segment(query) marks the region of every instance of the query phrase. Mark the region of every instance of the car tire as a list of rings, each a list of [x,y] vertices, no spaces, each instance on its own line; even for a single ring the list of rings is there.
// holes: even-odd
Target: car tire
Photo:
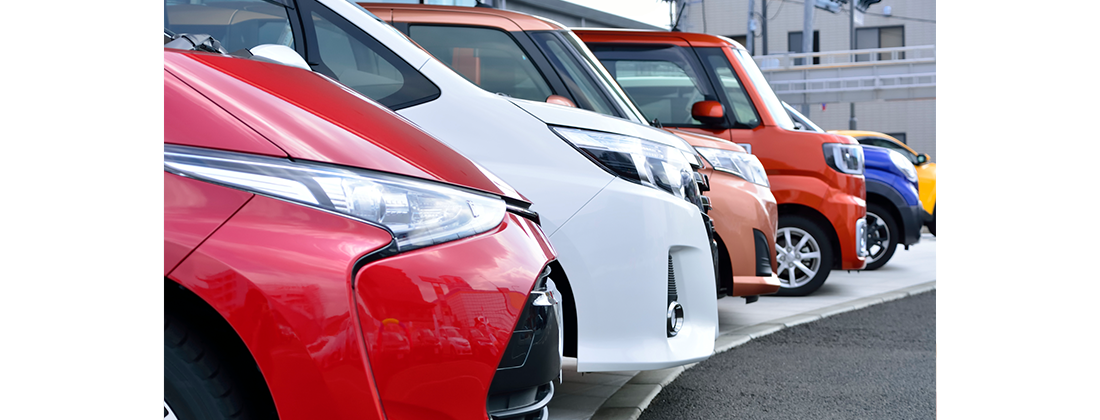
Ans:
[[[931,220],[926,225],[928,228],[930,233],[934,236],[936,236],[936,209],[934,206],[934,209]]]
[[[867,204],[868,252],[867,263],[864,270],[875,270],[883,266],[892,258],[899,242],[899,238],[902,233],[896,221],[886,208],[875,203]]]
[[[780,279],[781,286],[776,295],[783,296],[804,296],[813,293],[824,283],[833,266],[834,252],[832,244],[824,229],[805,217],[794,215],[780,215],[776,237],[777,260],[779,261],[779,269],[777,273]]]
[[[235,420],[256,418],[250,411],[242,390],[234,384],[232,367],[221,359],[220,355],[199,332],[171,314],[165,312],[164,385],[164,409],[165,419],[231,419]]]

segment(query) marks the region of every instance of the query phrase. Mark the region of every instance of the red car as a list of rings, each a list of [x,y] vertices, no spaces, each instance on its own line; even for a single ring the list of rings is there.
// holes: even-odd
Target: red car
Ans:
[[[212,53],[164,49],[164,271],[165,339],[164,372],[165,417],[184,419],[252,418],[309,419],[428,419],[545,418],[561,363],[558,312],[551,266],[556,255],[525,198],[492,175],[389,110],[314,72],[273,63]]]

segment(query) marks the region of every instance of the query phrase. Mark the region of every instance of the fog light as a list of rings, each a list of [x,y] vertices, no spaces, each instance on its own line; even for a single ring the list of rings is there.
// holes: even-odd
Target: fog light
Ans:
[[[667,331],[668,337],[672,337],[676,336],[683,326],[684,320],[684,308],[677,302],[674,301],[670,303],[667,312]]]

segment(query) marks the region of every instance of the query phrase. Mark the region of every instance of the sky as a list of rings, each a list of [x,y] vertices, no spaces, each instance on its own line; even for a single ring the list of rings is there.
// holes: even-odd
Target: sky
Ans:
[[[665,28],[669,28],[669,4],[660,0],[563,0],[598,10],[618,15],[638,21]]]

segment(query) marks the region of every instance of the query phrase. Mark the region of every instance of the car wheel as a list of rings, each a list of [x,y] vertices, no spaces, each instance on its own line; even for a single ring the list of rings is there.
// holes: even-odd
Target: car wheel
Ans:
[[[245,419],[254,418],[249,411],[241,390],[235,386],[231,377],[231,367],[221,361],[218,352],[207,343],[199,333],[174,316],[165,312],[164,385],[164,407],[165,419],[178,419],[182,420],[199,419]]]
[[[898,225],[887,209],[877,204],[869,203],[867,207],[866,221],[869,233],[867,262],[865,270],[874,270],[880,268],[890,260],[896,249],[901,233]]]
[[[931,234],[935,235],[936,237],[936,209],[934,206],[934,210],[933,212],[931,221],[927,223],[926,224]]]
[[[804,296],[813,293],[825,282],[833,265],[833,247],[824,230],[810,220],[800,216],[780,215],[776,237],[777,258],[779,265],[777,275],[780,281],[780,290],[775,294],[783,296]]]

